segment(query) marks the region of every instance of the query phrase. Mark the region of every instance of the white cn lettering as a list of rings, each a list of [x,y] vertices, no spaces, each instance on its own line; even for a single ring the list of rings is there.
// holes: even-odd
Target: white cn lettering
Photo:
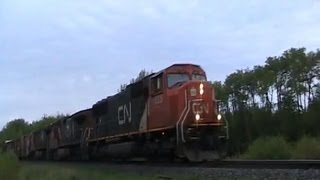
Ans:
[[[127,106],[128,105],[124,105],[124,119],[126,120],[127,117],[129,123],[130,121],[131,123],[131,103],[129,103],[129,110]]]
[[[121,115],[125,114],[123,112],[124,106],[122,105],[123,106],[119,106],[118,109],[118,119],[119,125],[121,125],[125,123],[125,121],[124,116]]]
[[[206,113],[207,115],[209,112],[209,104],[207,103],[208,104],[203,104],[202,106]]]
[[[206,104],[198,103],[194,102],[196,103],[193,103],[192,108],[194,114],[202,114],[204,111],[207,115],[209,112],[209,105],[207,102]]]
[[[122,125],[126,123],[127,120],[130,124],[131,120],[131,103],[128,104],[122,105],[118,107],[118,119],[119,125]]]

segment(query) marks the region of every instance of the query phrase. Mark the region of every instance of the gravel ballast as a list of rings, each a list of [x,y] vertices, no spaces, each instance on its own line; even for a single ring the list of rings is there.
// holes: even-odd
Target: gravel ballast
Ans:
[[[255,179],[259,180],[266,179],[302,179],[306,179],[310,180],[315,179],[320,179],[320,169],[311,169],[307,170],[297,169],[247,169],[239,168],[241,169],[218,168],[213,168],[181,167],[157,167],[153,166],[151,167],[139,165],[138,166],[130,165],[107,165],[111,168],[118,171],[134,173],[141,175],[152,176],[165,177],[169,178],[182,177],[188,179],[188,177],[191,179]]]

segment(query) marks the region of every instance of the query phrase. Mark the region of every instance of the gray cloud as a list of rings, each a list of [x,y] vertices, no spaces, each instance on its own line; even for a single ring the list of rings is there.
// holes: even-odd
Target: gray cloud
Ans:
[[[6,122],[16,117],[23,117],[29,120],[39,119],[44,113],[66,112],[71,113],[89,106],[100,99],[115,93],[121,83],[126,83],[142,69],[157,71],[173,63],[188,62],[202,65],[207,72],[211,80],[223,80],[226,75],[238,69],[263,63],[267,56],[279,54],[287,48],[304,46],[311,50],[319,47],[320,17],[320,5],[318,1],[259,1],[198,1],[194,0],[178,1],[167,0],[154,2],[148,1],[124,1],[98,0],[94,3],[82,0],[60,1],[48,0],[44,1],[36,0],[5,0],[0,2],[0,73],[0,82],[4,85],[0,90],[0,100],[2,108],[0,108],[0,126]]]

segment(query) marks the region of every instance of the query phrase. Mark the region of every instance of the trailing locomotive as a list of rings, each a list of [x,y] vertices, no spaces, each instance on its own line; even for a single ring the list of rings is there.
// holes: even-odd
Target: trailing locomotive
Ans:
[[[191,64],[175,64],[165,69],[147,76],[137,82],[130,84],[122,91],[96,103],[89,109],[80,111],[61,121],[55,122],[45,129],[25,136],[7,143],[7,148],[13,149],[20,158],[75,159],[105,158],[110,159],[127,159],[141,157],[152,159],[156,157],[161,158],[183,158],[192,161],[206,161],[219,159],[223,157],[225,144],[228,137],[227,121],[223,118],[219,111],[218,102],[215,98],[214,90],[207,80],[205,71],[199,66]]]

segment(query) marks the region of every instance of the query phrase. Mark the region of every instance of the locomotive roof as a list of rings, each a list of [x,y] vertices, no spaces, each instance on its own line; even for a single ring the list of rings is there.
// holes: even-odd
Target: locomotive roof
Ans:
[[[199,68],[201,68],[200,65],[189,63],[175,63],[177,64],[173,64],[170,66],[166,67],[166,68],[159,71],[155,73],[152,73],[146,76],[140,80],[136,82],[128,84],[127,87],[127,88],[134,85],[135,84],[136,84],[148,78],[152,78],[157,76],[158,75],[162,73],[167,69],[174,67],[181,66],[179,67],[184,66],[191,66]],[[121,93],[120,91],[119,93],[117,93],[113,95],[109,96],[106,98],[104,98],[96,102],[93,106],[94,109],[95,107],[105,103],[107,102],[109,98],[111,98],[115,95]]]
[[[107,96],[107,97],[100,100],[95,103],[92,107],[92,108],[96,108],[95,107],[105,103],[109,100],[107,99],[109,99],[120,93],[121,93],[123,92],[119,92],[113,95],[109,96]],[[135,82],[131,83],[126,86],[126,88],[128,88],[136,84],[140,83],[146,79],[154,76],[156,73],[152,73]]]
[[[191,66],[202,69],[200,65],[189,63],[177,63],[175,64],[174,64],[170,66],[165,68],[166,69],[161,70],[156,73],[153,73],[151,77],[151,78],[155,77],[164,72],[164,71],[173,67],[181,67],[185,66],[186,67]]]
[[[192,66],[196,67],[201,68],[200,65],[189,63],[178,63],[174,64],[168,67],[168,68],[176,66]]]
[[[85,112],[91,111],[93,109],[89,108],[87,109],[81,110],[69,116],[69,118],[75,117],[76,116]]]

